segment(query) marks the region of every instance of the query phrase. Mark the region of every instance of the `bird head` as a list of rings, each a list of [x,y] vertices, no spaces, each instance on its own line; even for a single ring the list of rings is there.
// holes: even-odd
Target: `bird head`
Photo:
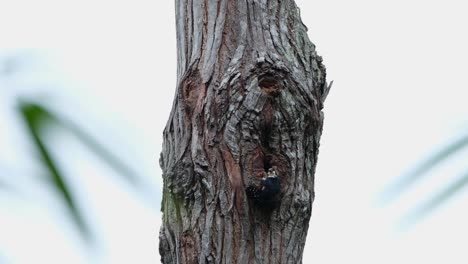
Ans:
[[[274,168],[269,168],[268,171],[268,177],[274,177],[274,178],[278,177],[278,176]]]

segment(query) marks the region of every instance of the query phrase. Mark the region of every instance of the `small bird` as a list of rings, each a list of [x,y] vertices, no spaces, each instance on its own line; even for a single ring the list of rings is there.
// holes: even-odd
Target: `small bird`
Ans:
[[[246,192],[249,198],[253,200],[257,205],[264,207],[274,207],[275,203],[278,201],[277,196],[280,192],[281,189],[280,182],[277,172],[274,168],[269,168],[267,172],[265,177],[260,181],[260,187],[252,185],[247,187]]]

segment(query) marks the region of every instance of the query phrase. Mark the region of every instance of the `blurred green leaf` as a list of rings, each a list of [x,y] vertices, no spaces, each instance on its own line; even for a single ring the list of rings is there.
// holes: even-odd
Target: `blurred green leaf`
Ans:
[[[446,146],[435,152],[412,171],[399,179],[396,183],[391,185],[383,194],[383,198],[388,202],[400,196],[413,185],[427,176],[429,171],[448,159],[463,149],[468,146],[468,133]],[[402,218],[402,227],[407,227],[416,223],[431,213],[444,203],[462,190],[468,183],[468,173],[467,173],[452,183],[447,185],[447,186],[427,200],[421,205],[410,211],[407,215]]]
[[[468,173],[467,173],[461,177],[428,200],[421,205],[412,210],[404,217],[402,219],[400,226],[406,229],[407,228],[413,225],[431,213],[458,193],[464,188],[468,185]]]
[[[91,136],[83,130],[76,125],[70,122],[62,122],[62,125],[75,135],[77,138],[100,158],[104,160],[109,165],[120,175],[124,177],[129,183],[133,185],[137,185],[137,178],[135,177],[136,173],[124,164],[124,162],[120,160],[104,147],[100,144]]]
[[[108,150],[90,135],[78,126],[71,122],[61,119],[43,107],[32,103],[25,103],[30,109],[28,110],[33,120],[30,122],[36,122],[38,129],[50,122],[67,130],[77,137],[78,140],[86,146],[100,158],[106,162],[120,175],[124,177],[126,181],[133,185],[137,185],[137,178],[135,177],[136,173],[131,169],[125,165],[123,161],[119,159]]]
[[[40,105],[23,101],[20,101],[18,107],[19,112],[27,127],[27,130],[40,156],[42,162],[50,175],[51,183],[65,203],[74,222],[85,239],[89,241],[90,237],[90,233],[83,217],[80,213],[69,189],[64,179],[63,174],[59,171],[53,158],[50,154],[41,136],[41,130],[52,123],[56,123],[57,121],[49,112]]]
[[[461,177],[453,183],[449,185],[440,192],[435,195],[421,206],[415,211],[417,215],[424,216],[438,207],[445,202],[450,198],[455,195],[461,190],[468,185],[468,173]]]
[[[461,150],[468,145],[468,134],[437,151],[432,155],[424,161],[412,171],[405,176],[399,179],[396,183],[391,185],[384,193],[384,198],[387,202],[392,200],[396,198],[402,194],[418,181],[425,177],[429,171],[444,161],[450,156]]]
[[[79,140],[100,158],[104,160],[109,165],[120,175],[124,177],[126,181],[136,186],[138,183],[137,177],[135,177],[136,173],[131,169],[121,160],[114,155],[90,135],[74,123],[61,119],[43,107],[32,103],[25,103],[25,105],[29,105],[31,114],[34,118],[33,122],[38,122],[38,129],[50,122],[61,127],[70,132]]]
[[[124,176],[126,181],[137,186],[136,174],[120,160],[104,147],[100,144],[91,136],[78,126],[68,121],[64,121],[41,105],[36,103],[31,102],[24,100],[20,100],[18,108],[22,118],[27,125],[28,131],[40,155],[41,160],[51,176],[52,182],[54,187],[58,192],[64,201],[68,208],[72,218],[85,239],[89,240],[90,236],[89,232],[84,220],[79,211],[61,172],[59,171],[53,158],[50,154],[44,141],[44,131],[53,127],[60,127],[73,134],[82,143],[86,146],[99,157],[109,164],[118,174]]]

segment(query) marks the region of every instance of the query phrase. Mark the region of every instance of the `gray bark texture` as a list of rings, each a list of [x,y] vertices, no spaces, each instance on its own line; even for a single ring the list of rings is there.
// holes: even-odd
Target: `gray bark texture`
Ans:
[[[159,236],[162,263],[301,263],[314,197],[314,176],[323,121],[323,103],[330,88],[327,84],[325,67],[307,36],[307,29],[301,21],[299,11],[293,0],[175,0],[178,58],[178,82],[172,111],[164,132],[164,141],[160,161],[164,181],[162,206],[163,221]],[[258,186],[266,170],[271,167],[275,168],[282,183],[277,205],[272,209],[264,209],[249,199],[245,191],[248,185]]]

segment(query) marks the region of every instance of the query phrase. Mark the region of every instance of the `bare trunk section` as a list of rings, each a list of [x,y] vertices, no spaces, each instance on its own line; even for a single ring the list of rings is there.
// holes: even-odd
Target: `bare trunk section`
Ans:
[[[176,13],[178,56],[178,85],[171,114],[164,133],[164,142],[160,162],[163,171],[164,189],[162,206],[163,222],[160,232],[160,252],[163,263],[301,263],[314,195],[314,175],[323,121],[322,106],[329,89],[325,79],[325,69],[306,33],[307,29],[301,22],[298,9],[293,0],[176,0]],[[273,210],[266,210],[253,203],[245,194],[246,186],[259,184],[264,171],[271,167],[276,168],[281,182],[280,204]]]

